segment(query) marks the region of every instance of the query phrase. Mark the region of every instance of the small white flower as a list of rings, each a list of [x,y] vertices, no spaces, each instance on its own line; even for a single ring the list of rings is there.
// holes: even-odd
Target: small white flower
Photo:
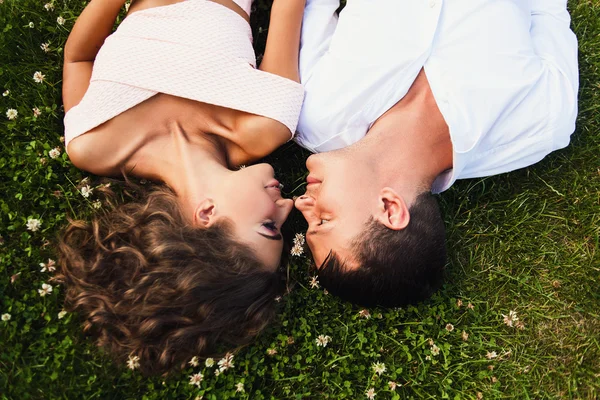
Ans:
[[[134,370],[140,367],[139,356],[129,355],[127,363],[127,367],[132,370]]]
[[[26,225],[28,230],[34,232],[38,231],[41,226],[41,224],[40,220],[31,218],[29,220],[28,218]]]
[[[42,43],[40,46],[40,47],[43,51],[47,53],[51,51],[50,50],[49,43]]]
[[[363,318],[368,319],[372,318],[370,313],[369,310],[365,309],[363,309],[359,311],[358,315]]]
[[[474,310],[475,306],[470,302],[468,302],[467,307],[468,309],[473,310]]]
[[[54,260],[50,259],[49,258],[48,263],[41,263],[39,264],[41,268],[41,272],[47,272],[45,271],[54,272],[56,268],[55,266],[56,264]]]
[[[64,25],[65,21],[65,19],[61,16],[59,16],[56,21],[58,21],[56,22],[60,25]]]
[[[508,315],[506,315],[502,314],[504,324],[510,327],[513,327],[513,324],[520,320],[519,319],[516,312],[512,310],[510,310]]]
[[[375,398],[376,394],[375,389],[373,388],[369,388],[365,393],[366,397],[370,400],[373,400]]]
[[[240,382],[235,385],[236,389],[236,392],[243,392],[245,391],[244,386],[245,385],[241,382]]]
[[[494,351],[490,352],[488,351],[486,355],[486,358],[489,359],[493,359],[497,357],[497,353]]]
[[[310,284],[309,282],[310,287],[314,289],[315,288],[319,288],[319,283],[318,278],[317,276],[313,276],[311,279]]]
[[[388,381],[388,386],[392,391],[396,390],[396,389],[398,385],[395,381]]]
[[[3,313],[1,317],[2,321],[6,321],[5,322],[10,320],[11,318],[11,314],[7,313]]]
[[[33,80],[37,83],[41,83],[44,81],[45,77],[45,76],[42,72],[38,71],[36,71],[33,76]]]
[[[378,374],[380,376],[386,371],[386,367],[384,363],[380,362],[376,362],[372,364],[372,368],[374,372]]]
[[[426,361],[430,361],[431,360],[431,356],[429,355],[428,354],[425,358]]]
[[[44,7],[46,10],[47,11],[53,11],[54,9],[54,5],[51,3],[46,3],[44,6]]]
[[[197,367],[199,365],[199,361],[197,356],[194,356],[189,362],[189,364],[193,367]]]
[[[299,245],[301,246],[305,244],[305,238],[304,234],[300,233],[296,233],[294,238],[293,241],[294,245]]]
[[[92,207],[96,209],[100,209],[102,205],[101,201],[100,200],[96,200],[92,202]]]
[[[48,160],[44,157],[43,157],[39,159],[40,164],[45,165],[47,161]]]
[[[221,373],[220,369],[215,369],[214,373],[215,377],[218,377]]]
[[[214,359],[212,358],[207,358],[205,361],[205,366],[209,368],[213,366],[214,366]]]
[[[431,347],[431,352],[433,356],[437,356],[439,354],[440,350],[440,349],[437,345],[433,344]]]
[[[30,28],[34,28],[35,26],[33,22],[29,22],[28,27]]]
[[[191,374],[189,384],[191,385],[195,385],[199,387],[204,378],[202,373],[197,373],[192,375]]]
[[[15,109],[8,109],[6,113],[6,115],[9,120],[13,120],[17,118],[18,114],[18,111]]]
[[[469,334],[465,331],[463,329],[461,336],[461,337],[463,341],[467,341],[469,337]]]
[[[452,332],[454,330],[454,326],[450,323],[448,323],[445,328],[448,332]]]
[[[228,369],[234,367],[233,358],[234,357],[232,353],[226,353],[225,357],[218,361],[219,370],[222,372],[226,371]]]
[[[38,291],[41,297],[43,297],[50,294],[53,290],[53,287],[50,285],[45,283],[43,284],[42,285],[42,289],[38,289]]]
[[[3,97],[7,97],[10,93],[10,92],[9,90],[5,90],[2,94]]]
[[[294,244],[290,252],[291,255],[294,256],[301,256],[304,252],[303,246],[302,245]]]
[[[51,149],[48,154],[50,158],[55,159],[59,157],[61,153],[60,148],[58,147],[54,147],[56,148]]]
[[[277,354],[277,350],[273,348],[268,348],[266,352],[269,356],[273,356]]]
[[[331,340],[331,337],[327,335],[319,335],[315,340],[316,343],[318,347],[326,347]]]
[[[86,198],[90,198],[89,197],[92,193],[93,189],[91,189],[89,185],[84,185],[80,190],[82,196]]]
[[[130,7],[131,2],[130,4],[130,2],[126,2],[124,6],[125,8],[125,12],[128,12]]]
[[[36,117],[36,118],[40,116],[41,116],[42,112],[41,111],[38,107],[35,107],[32,109],[34,117]]]
[[[63,310],[59,312],[58,315],[58,319],[61,319],[65,317],[67,313],[65,310]]]

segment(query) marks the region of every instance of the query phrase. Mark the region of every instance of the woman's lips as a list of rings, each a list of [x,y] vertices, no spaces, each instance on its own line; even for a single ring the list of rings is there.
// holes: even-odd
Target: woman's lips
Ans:
[[[317,183],[321,183],[322,182],[318,179],[314,177],[309,175],[306,179],[307,184]]]

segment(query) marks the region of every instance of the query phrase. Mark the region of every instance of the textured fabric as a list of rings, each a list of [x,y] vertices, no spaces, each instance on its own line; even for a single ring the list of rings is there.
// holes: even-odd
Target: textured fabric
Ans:
[[[89,88],[80,103],[71,109],[65,116],[65,143],[159,93],[163,93],[238,110],[271,118],[285,124],[293,136],[303,100],[303,88],[298,82],[255,69],[256,59],[252,46],[252,36],[249,24],[237,13],[219,4],[205,0],[190,0],[171,5],[146,9],[133,13],[124,20],[116,31],[106,39],[95,60]]]
[[[488,176],[521,168],[537,162],[552,151],[566,146],[574,129],[577,112],[578,73],[576,37],[569,28],[570,17],[566,9],[566,0],[499,0],[491,1],[469,0],[350,0],[337,18],[338,0],[307,0],[303,23],[300,57],[300,75],[306,91],[305,103],[300,117],[296,141],[313,152],[329,151],[350,145],[361,139],[377,119],[406,95],[420,70],[424,69],[437,104],[449,128],[453,147],[453,168],[438,178],[432,188],[434,192],[446,190],[456,179]]]
[[[251,9],[251,7],[253,0],[233,0],[236,4],[240,6],[248,15],[250,15]]]

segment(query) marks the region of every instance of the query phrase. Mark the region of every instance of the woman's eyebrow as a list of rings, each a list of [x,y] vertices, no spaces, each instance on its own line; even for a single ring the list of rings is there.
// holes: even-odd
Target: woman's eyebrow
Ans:
[[[270,235],[265,234],[258,232],[256,232],[260,235],[270,240],[274,240],[277,241],[282,240],[282,235],[278,233],[278,234],[272,236]]]

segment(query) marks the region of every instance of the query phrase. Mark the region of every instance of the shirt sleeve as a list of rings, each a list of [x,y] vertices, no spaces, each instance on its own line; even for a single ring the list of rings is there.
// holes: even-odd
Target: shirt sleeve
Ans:
[[[307,0],[304,13],[300,47],[299,64],[300,75],[302,82],[307,81],[310,77],[320,59],[327,53],[334,33],[337,25],[338,19],[336,12],[340,5],[339,0]]]
[[[541,60],[544,66],[552,74],[561,81],[561,93],[556,93],[554,101],[560,101],[559,109],[564,111],[557,115],[554,124],[558,126],[574,126],[577,110],[577,95],[579,84],[577,52],[578,53],[577,38],[570,28],[570,16],[566,8],[567,0],[532,0],[531,9],[532,20],[530,30],[533,48],[535,53]]]

